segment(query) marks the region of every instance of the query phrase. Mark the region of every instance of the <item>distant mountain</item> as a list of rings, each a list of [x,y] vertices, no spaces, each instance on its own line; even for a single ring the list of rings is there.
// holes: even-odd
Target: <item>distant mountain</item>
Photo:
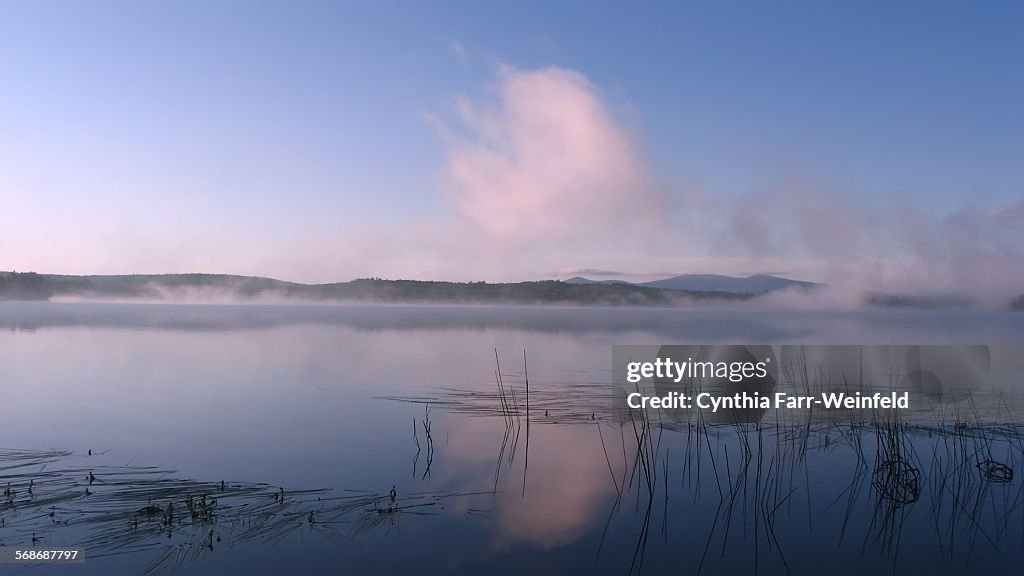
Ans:
[[[580,284],[625,284],[665,290],[757,295],[793,287],[808,289],[816,288],[818,284],[811,282],[793,280],[781,277],[761,274],[745,277],[734,277],[710,274],[685,274],[655,281],[632,284],[619,280],[609,280],[597,281],[577,276],[566,280],[567,283]]]
[[[565,283],[572,284],[591,285],[595,284],[608,285],[620,284],[625,285],[630,285],[630,283],[620,280],[592,280],[579,276],[575,276],[564,281]]]
[[[761,294],[793,287],[805,289],[811,289],[819,285],[812,282],[794,280],[776,276],[761,274],[744,277],[734,277],[710,274],[685,274],[666,279],[642,283],[638,285],[663,289],[693,291],[707,291],[724,292],[738,294]]]

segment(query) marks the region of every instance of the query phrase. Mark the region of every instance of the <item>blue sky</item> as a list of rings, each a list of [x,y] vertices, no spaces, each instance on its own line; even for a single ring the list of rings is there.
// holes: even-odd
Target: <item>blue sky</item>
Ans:
[[[633,275],[685,272],[780,272],[822,280],[850,265],[870,268],[881,280],[938,281],[957,287],[963,259],[990,261],[1000,269],[1020,262],[1024,108],[1024,8],[1019,3],[717,2],[648,3],[540,2],[19,2],[0,0],[0,226],[0,269],[79,273],[223,271],[319,282],[369,276],[502,280],[547,277],[590,268]],[[533,149],[566,162],[523,159]]]

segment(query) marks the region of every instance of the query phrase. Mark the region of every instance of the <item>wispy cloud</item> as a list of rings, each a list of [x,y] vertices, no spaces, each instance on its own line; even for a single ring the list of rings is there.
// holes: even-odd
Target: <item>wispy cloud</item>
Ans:
[[[653,180],[634,135],[612,114],[597,88],[581,73],[556,67],[529,71],[503,66],[499,69],[494,101],[484,102],[462,97],[457,102],[458,124],[443,132],[448,154],[442,181],[444,192],[461,216],[486,240],[519,247],[581,241],[606,245],[609,234],[632,239],[643,228],[659,224],[665,199]]]
[[[344,240],[318,239],[334,253],[348,255],[338,260],[360,268],[358,275],[455,279],[519,280],[555,276],[545,271],[604,260],[615,265],[646,254],[666,228],[665,209],[670,199],[653,175],[636,135],[618,116],[597,87],[579,72],[555,67],[527,70],[500,65],[489,91],[479,96],[454,96],[450,110],[425,113],[424,118],[444,147],[445,160],[438,173],[438,191],[443,210],[430,216],[387,226],[368,226],[346,231]]]

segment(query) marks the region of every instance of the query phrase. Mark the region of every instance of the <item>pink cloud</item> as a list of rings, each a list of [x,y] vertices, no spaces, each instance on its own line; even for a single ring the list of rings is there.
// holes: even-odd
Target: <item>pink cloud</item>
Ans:
[[[616,489],[596,426],[567,426],[538,423],[532,426],[526,497],[521,492],[524,471],[525,437],[519,438],[515,460],[510,463],[505,453],[500,476],[500,487],[493,497],[482,499],[476,506],[492,506],[497,529],[492,543],[495,549],[503,549],[525,541],[546,550],[571,544],[586,534],[600,514],[608,512],[604,505],[613,498]],[[454,481],[465,482],[468,476],[481,487],[490,487],[494,477],[494,460],[498,454],[502,431],[497,422],[480,418],[459,418],[451,422],[450,443],[445,446],[445,468],[439,470],[435,480],[440,486]],[[610,461],[617,478],[623,477],[623,457],[613,451]]]
[[[448,155],[443,177],[444,191],[460,215],[486,238],[512,247],[563,241],[584,241],[603,244],[610,233],[626,231],[625,236],[635,237],[640,221],[646,226],[658,225],[664,197],[654,182],[633,134],[614,117],[596,87],[582,73],[555,67],[526,71],[504,66],[499,69],[495,102],[483,103],[464,98],[457,100],[458,129],[445,131]]]

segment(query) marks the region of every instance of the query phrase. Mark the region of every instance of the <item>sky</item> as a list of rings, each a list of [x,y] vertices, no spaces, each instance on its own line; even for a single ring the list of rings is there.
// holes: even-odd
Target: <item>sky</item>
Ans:
[[[869,285],[878,289],[969,293],[994,298],[1024,291],[1024,33],[1024,5],[1013,2],[678,2],[666,3],[546,2],[261,2],[257,1],[95,2],[0,0],[0,270],[82,274],[213,272],[258,275],[305,282],[343,281],[359,277],[505,281],[582,276],[644,280],[681,273],[778,274],[841,285]]]

